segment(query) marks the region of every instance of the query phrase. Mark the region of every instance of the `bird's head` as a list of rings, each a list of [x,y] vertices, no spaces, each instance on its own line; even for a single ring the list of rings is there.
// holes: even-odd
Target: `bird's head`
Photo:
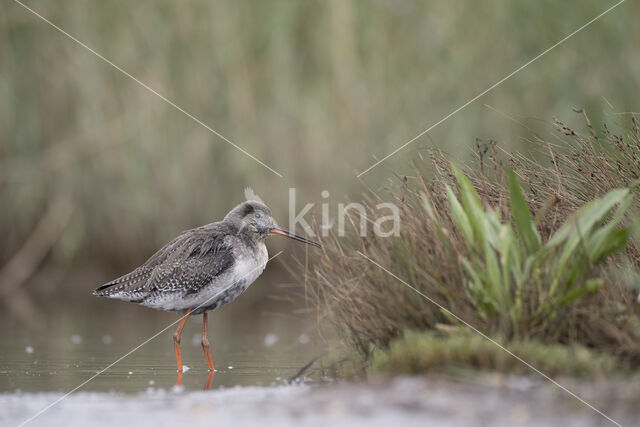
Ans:
[[[302,236],[298,235],[278,226],[272,216],[270,208],[260,201],[250,200],[240,204],[233,209],[225,216],[224,220],[234,223],[241,230],[258,236],[264,238],[271,234],[275,234],[285,236],[297,241],[316,246],[321,247],[319,243],[309,240]]]

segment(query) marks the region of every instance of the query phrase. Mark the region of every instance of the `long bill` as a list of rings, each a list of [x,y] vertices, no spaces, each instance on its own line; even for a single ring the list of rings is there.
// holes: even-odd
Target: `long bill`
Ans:
[[[285,236],[297,241],[315,246],[321,248],[320,244],[314,241],[307,239],[304,237],[291,232],[285,229],[278,227],[274,227],[269,229],[269,233]]]

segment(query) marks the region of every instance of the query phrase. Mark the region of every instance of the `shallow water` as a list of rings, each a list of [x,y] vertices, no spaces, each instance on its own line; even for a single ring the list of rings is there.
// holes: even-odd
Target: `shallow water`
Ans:
[[[179,318],[179,314],[159,312],[127,303],[90,296],[90,289],[101,282],[101,278],[77,280],[65,289],[48,290],[46,282],[37,284],[43,288],[33,302],[40,310],[38,323],[32,324],[5,311],[0,316],[0,393],[53,392],[68,392],[137,347],[142,346],[81,387],[82,391],[137,393],[153,389],[171,389],[177,380],[172,335],[177,325],[169,326]],[[294,290],[277,286],[278,279],[267,274],[234,302],[209,315],[209,336],[216,371],[211,389],[241,385],[267,385],[282,384],[319,353],[322,346],[317,336],[313,316],[298,314],[295,303],[273,300],[273,295],[290,296]],[[182,384],[186,390],[202,390],[209,374],[200,343],[202,321],[199,315],[189,320],[182,336],[183,362],[189,368],[183,375]],[[145,344],[144,342],[167,327],[167,329]]]
[[[183,374],[181,387],[175,387],[176,373],[172,336],[178,315],[151,310],[131,304],[92,297],[90,289],[111,277],[70,277],[63,275],[55,282],[47,276],[28,285],[38,311],[31,317],[9,315],[9,310],[0,311],[0,425],[19,425],[28,420],[35,426],[138,425],[232,425],[385,426],[394,424],[411,426],[498,425],[550,425],[600,426],[607,420],[548,382],[521,378],[484,382],[466,382],[420,378],[398,379],[377,384],[360,383],[310,387],[309,383],[288,385],[286,381],[311,360],[324,353],[325,343],[318,337],[316,318],[311,313],[303,314],[304,303],[293,304],[290,300],[298,291],[293,286],[279,286],[283,280],[267,273],[240,298],[210,314],[209,334],[216,370],[209,392],[202,391],[209,377],[200,343],[201,317],[197,316],[188,322],[182,337],[183,361],[190,368]],[[639,425],[640,391],[633,380],[600,385],[580,384],[571,387],[623,425]],[[93,379],[94,374],[117,361],[113,366]]]
[[[112,358],[90,356],[88,360],[70,359],[42,360],[35,356],[26,360],[3,360],[0,369],[0,392],[68,392],[90,378],[118,358],[120,354],[114,354]],[[274,354],[255,354],[239,352],[230,352],[221,357],[216,357],[216,369],[210,388],[229,387],[239,385],[276,385],[283,384],[309,361],[295,356],[285,361],[282,355]],[[82,386],[83,390],[110,392],[136,393],[154,389],[170,389],[175,385],[177,377],[176,369],[168,358],[150,358],[144,354],[130,356]],[[188,361],[181,382],[185,389],[191,390],[203,389],[209,375],[204,359],[200,360],[200,354]],[[192,367],[196,363],[204,366]]]

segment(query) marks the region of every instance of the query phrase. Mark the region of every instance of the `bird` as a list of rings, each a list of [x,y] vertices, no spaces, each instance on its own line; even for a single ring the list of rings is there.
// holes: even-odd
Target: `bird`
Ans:
[[[207,336],[208,312],[234,300],[248,288],[263,272],[269,259],[267,248],[265,244],[266,237],[272,234],[281,235],[312,246],[321,247],[319,243],[308,239],[278,226],[273,218],[270,208],[256,196],[257,200],[248,200],[237,205],[220,221],[201,226],[183,232],[156,252],[144,263],[132,271],[95,289],[93,295],[131,302],[155,309],[179,312],[182,316],[173,337],[179,380],[183,369],[180,341],[183,328],[190,316],[202,314],[203,325],[201,342],[210,374],[214,373],[214,364],[211,357],[210,346]],[[246,194],[250,194],[251,190],[247,189]]]

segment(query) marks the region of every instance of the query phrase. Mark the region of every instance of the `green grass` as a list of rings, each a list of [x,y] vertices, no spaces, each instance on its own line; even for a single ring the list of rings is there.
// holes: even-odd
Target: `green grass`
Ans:
[[[453,171],[459,187],[460,201],[449,186],[445,184],[450,213],[465,248],[455,249],[456,243],[444,233],[439,234],[443,244],[459,260],[464,272],[464,280],[476,311],[487,318],[497,319],[496,331],[506,336],[525,337],[541,322],[551,322],[558,317],[558,312],[587,293],[594,293],[605,284],[598,275],[598,267],[610,257],[626,248],[630,229],[620,225],[635,198],[629,188],[611,190],[602,197],[591,201],[583,206],[554,232],[544,244],[528,206],[520,183],[514,171],[509,169],[508,188],[509,196],[508,211],[511,217],[502,219],[494,209],[486,209],[468,177],[454,164]],[[437,230],[445,228],[438,220],[426,195],[423,203]],[[544,211],[537,214],[537,222],[543,221]],[[640,181],[635,181],[630,188],[635,188]]]
[[[449,157],[434,149],[421,152],[413,173],[390,187],[385,195],[400,207],[401,224],[399,237],[358,236],[356,226],[347,238],[322,238],[323,255],[307,278],[306,292],[314,301],[321,316],[329,319],[350,349],[359,353],[365,364],[372,360],[372,354],[388,348],[407,330],[429,332],[441,326],[459,327],[459,321],[355,252],[364,253],[423,294],[489,336],[498,337],[506,344],[530,342],[546,346],[578,346],[613,356],[633,367],[640,367],[640,305],[634,279],[640,270],[640,241],[638,231],[640,204],[637,184],[640,171],[640,133],[634,116],[617,133],[605,126],[606,138],[598,135],[585,115],[586,134],[557,121],[562,136],[551,142],[539,138],[531,143],[547,152],[540,160],[517,153],[501,152],[496,143],[478,143],[477,160],[460,169],[452,166]],[[363,199],[373,219],[381,192],[366,190]],[[300,272],[308,271],[301,262]]]
[[[432,331],[406,331],[402,336],[392,341],[387,349],[380,349],[374,352],[368,370],[370,374],[388,373],[393,374],[456,373],[461,370],[488,371],[512,374],[531,374],[532,370],[502,349],[480,336],[472,333],[457,333],[452,335],[440,336]],[[614,357],[604,354],[599,354],[580,345],[543,344],[537,341],[510,341],[504,344],[507,349],[546,374],[553,376],[567,375],[580,377],[599,378],[616,370],[621,371],[622,367]]]

